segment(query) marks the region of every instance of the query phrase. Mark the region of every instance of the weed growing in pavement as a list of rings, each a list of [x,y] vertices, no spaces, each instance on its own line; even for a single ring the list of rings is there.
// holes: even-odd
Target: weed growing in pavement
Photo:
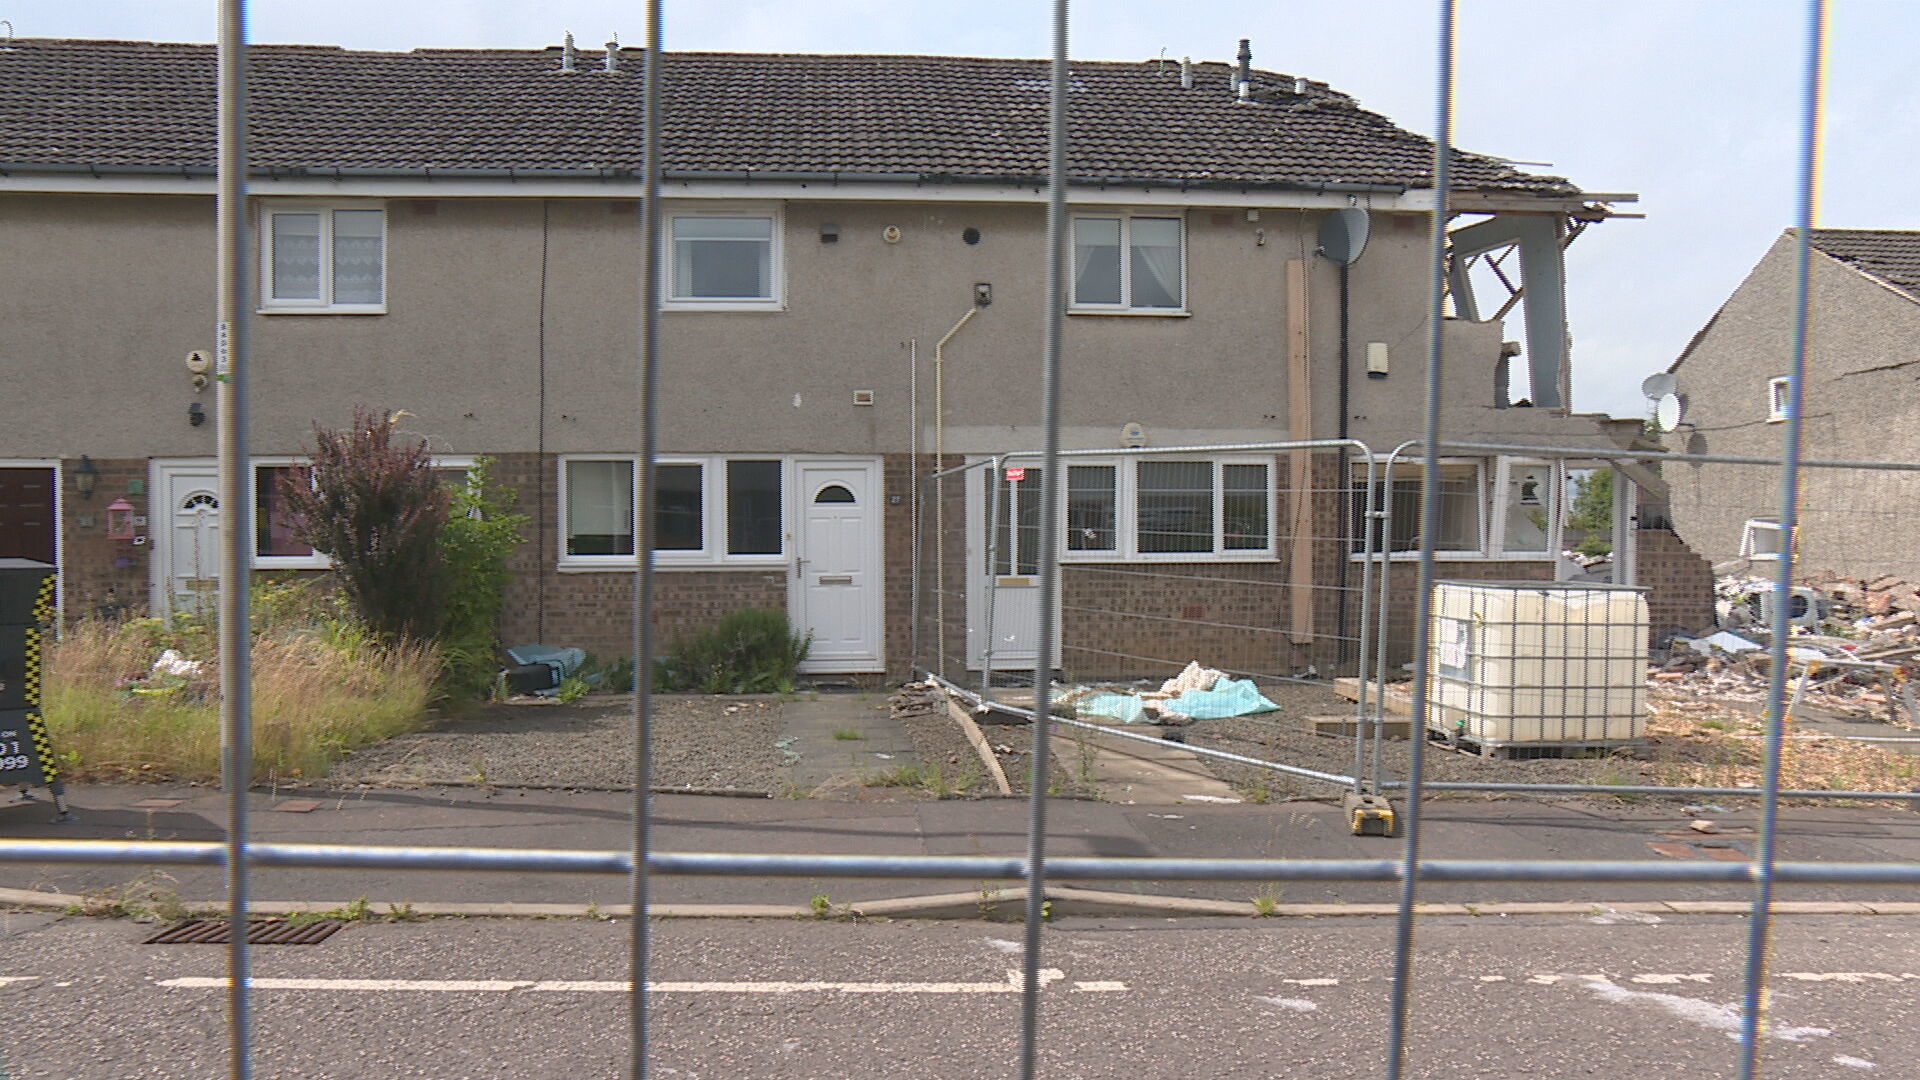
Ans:
[[[570,704],[575,702],[586,695],[591,688],[587,681],[576,676],[570,676],[562,680],[554,695],[562,704]]]
[[[1267,917],[1276,915],[1282,891],[1278,883],[1269,882],[1262,887],[1258,894],[1250,899],[1256,916]]]
[[[865,738],[858,730],[850,728],[839,728],[832,731],[832,738],[837,741],[859,741]]]
[[[809,902],[810,910],[815,918],[829,918],[832,913],[832,905],[829,893],[824,892],[812,895]]]
[[[163,873],[155,872],[142,875],[122,884],[82,893],[78,904],[69,905],[62,911],[71,915],[175,922],[195,915],[196,911],[183,902],[173,884],[177,880]]]
[[[1233,785],[1234,790],[1248,803],[1264,805],[1274,800],[1275,792],[1270,779],[1265,772],[1255,772],[1245,776]]]
[[[962,795],[978,781],[979,773],[970,770],[956,769],[950,773],[939,764],[927,765],[911,761],[881,772],[867,775],[861,779],[866,786],[906,788],[934,798],[946,798]]]
[[[351,901],[339,908],[310,912],[297,912],[285,916],[285,921],[291,925],[305,925],[329,919],[351,922],[364,922],[374,918],[368,897],[362,896]]]
[[[983,881],[979,883],[979,899],[977,906],[979,917],[985,920],[994,920],[998,914],[998,901],[999,889],[991,882]]]

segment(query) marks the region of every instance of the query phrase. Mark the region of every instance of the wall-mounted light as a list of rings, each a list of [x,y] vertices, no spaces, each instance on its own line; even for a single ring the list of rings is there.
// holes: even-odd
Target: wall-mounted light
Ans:
[[[73,474],[73,485],[75,492],[85,499],[90,500],[97,489],[100,473],[88,455],[83,455]]]
[[[123,498],[117,498],[106,507],[106,527],[108,540],[131,540],[134,536],[133,513],[135,506]]]
[[[823,222],[819,227],[820,242],[824,244],[837,243],[840,238],[840,228],[838,224],[830,222]]]

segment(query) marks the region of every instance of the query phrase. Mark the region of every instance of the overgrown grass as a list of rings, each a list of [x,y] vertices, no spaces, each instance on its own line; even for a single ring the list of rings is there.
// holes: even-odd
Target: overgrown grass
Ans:
[[[70,628],[50,650],[43,703],[59,765],[70,778],[98,781],[141,779],[212,780],[220,774],[217,665],[211,649],[197,634],[174,631],[157,642],[152,619],[118,623],[84,621]],[[256,635],[252,660],[253,764],[261,780],[317,778],[348,751],[418,728],[432,699],[440,661],[429,646],[379,645],[349,625],[332,623],[302,630],[276,624]],[[197,673],[168,677],[154,676],[152,666],[162,647],[177,647],[202,665]]]

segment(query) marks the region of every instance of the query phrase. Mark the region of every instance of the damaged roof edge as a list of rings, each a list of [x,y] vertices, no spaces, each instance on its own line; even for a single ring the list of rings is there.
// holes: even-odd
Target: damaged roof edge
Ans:
[[[274,179],[372,179],[377,178],[543,180],[549,179],[638,181],[641,172],[631,167],[589,167],[565,169],[406,167],[256,166],[249,169],[250,176]],[[661,176],[668,181],[858,184],[994,184],[1024,187],[1044,187],[1048,179],[1042,174],[872,173],[843,171],[719,170],[667,170]],[[1321,193],[1402,195],[1411,190],[1404,185],[1351,182],[1302,183],[1237,180],[1174,179],[1157,177],[1070,177],[1069,183],[1088,188],[1136,187],[1172,189],[1287,190]],[[214,166],[0,162],[0,174],[171,176],[196,179],[215,176]],[[1557,200],[1565,196],[1534,196]]]

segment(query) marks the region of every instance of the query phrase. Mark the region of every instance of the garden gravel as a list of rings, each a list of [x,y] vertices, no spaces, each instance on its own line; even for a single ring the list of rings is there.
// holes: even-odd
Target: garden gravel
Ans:
[[[480,706],[428,729],[364,749],[342,760],[320,783],[329,786],[403,787],[453,785],[558,788],[590,790],[630,790],[636,752],[629,697],[598,694],[574,703],[499,703]],[[770,795],[780,792],[786,779],[785,762],[776,745],[783,727],[783,702],[773,698],[671,694],[653,696],[653,780],[654,788]]]

